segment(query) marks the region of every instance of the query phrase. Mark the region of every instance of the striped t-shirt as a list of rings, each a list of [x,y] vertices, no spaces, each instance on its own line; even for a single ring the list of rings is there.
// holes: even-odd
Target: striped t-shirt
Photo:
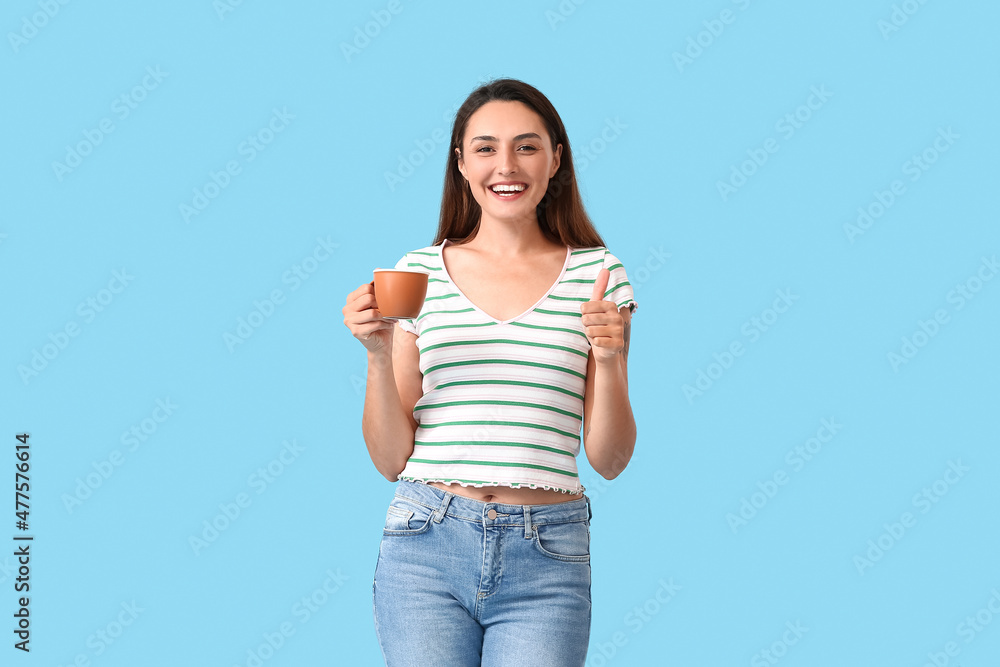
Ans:
[[[424,305],[416,318],[398,321],[403,329],[417,335],[423,395],[414,406],[413,415],[418,425],[413,451],[398,479],[421,482],[437,481],[478,487],[502,486],[552,489],[567,493],[583,493],[576,464],[583,414],[583,398],[590,345],[581,322],[580,304],[589,300],[600,268],[612,271],[604,299],[634,311],[637,306],[622,263],[604,247],[568,248],[563,270],[548,292],[526,312],[507,321],[498,321],[477,308],[452,282],[442,259],[442,249],[448,242],[408,252],[395,266],[426,271],[430,277]]]

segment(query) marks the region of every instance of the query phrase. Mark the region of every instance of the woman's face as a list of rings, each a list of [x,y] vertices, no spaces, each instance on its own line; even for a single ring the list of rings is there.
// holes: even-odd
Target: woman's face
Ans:
[[[457,167],[468,182],[473,196],[482,209],[484,219],[511,221],[525,220],[537,224],[536,207],[545,194],[549,180],[559,168],[562,145],[558,145],[553,152],[550,138],[540,116],[522,102],[492,101],[481,107],[469,118]]]

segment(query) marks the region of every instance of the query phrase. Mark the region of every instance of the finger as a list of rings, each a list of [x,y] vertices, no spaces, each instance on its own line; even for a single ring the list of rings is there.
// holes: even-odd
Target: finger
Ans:
[[[596,314],[614,316],[619,315],[618,310],[613,302],[609,301],[596,301],[592,300],[581,304],[581,313],[586,314]]]
[[[372,294],[362,293],[355,298],[347,303],[342,310],[345,316],[351,316],[358,313],[362,313],[369,310],[377,309],[377,304]]]
[[[368,293],[373,293],[373,282],[371,283],[367,283],[360,286],[349,294],[346,301],[352,301],[356,299],[362,295]]]
[[[592,340],[598,338],[621,338],[621,330],[612,325],[599,325],[592,325],[586,328],[586,335]]]
[[[610,276],[610,271],[602,267],[595,281],[593,290],[590,301],[599,301],[603,300],[605,291],[606,291]]]

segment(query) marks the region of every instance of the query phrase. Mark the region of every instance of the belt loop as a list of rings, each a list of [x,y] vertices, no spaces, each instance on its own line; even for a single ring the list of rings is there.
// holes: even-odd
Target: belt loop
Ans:
[[[439,523],[443,520],[450,502],[454,495],[445,491],[444,497],[439,508],[435,512],[432,518],[435,523]]]
[[[533,535],[533,531],[531,521],[530,505],[523,505],[524,521],[525,539],[532,539]]]

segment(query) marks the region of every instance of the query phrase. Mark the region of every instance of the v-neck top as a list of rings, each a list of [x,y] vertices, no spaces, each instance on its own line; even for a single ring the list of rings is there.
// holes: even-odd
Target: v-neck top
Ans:
[[[414,407],[413,416],[418,425],[412,454],[397,479],[421,482],[435,481],[466,486],[502,486],[552,489],[573,494],[584,492],[575,462],[580,448],[585,383],[590,345],[582,326],[581,304],[589,300],[598,272],[605,267],[612,271],[604,299],[635,312],[637,304],[623,264],[604,247],[568,248],[562,272],[544,296],[527,311],[509,320],[498,321],[474,305],[451,280],[443,261],[442,250],[445,243],[408,252],[394,267],[426,271],[430,277],[424,303],[416,318],[397,321],[403,329],[416,335],[423,394]]]
[[[450,276],[443,255],[443,248],[450,245],[454,245],[449,239],[445,239],[440,246],[439,253],[441,260],[441,277],[448,281],[449,285],[460,295],[463,300],[486,318],[498,324],[505,324],[515,322],[526,316],[540,306],[558,286],[565,275],[572,256],[572,249],[567,247],[562,268],[555,281],[546,292],[536,303],[520,314],[508,320],[498,320],[482,310],[465,295]]]

